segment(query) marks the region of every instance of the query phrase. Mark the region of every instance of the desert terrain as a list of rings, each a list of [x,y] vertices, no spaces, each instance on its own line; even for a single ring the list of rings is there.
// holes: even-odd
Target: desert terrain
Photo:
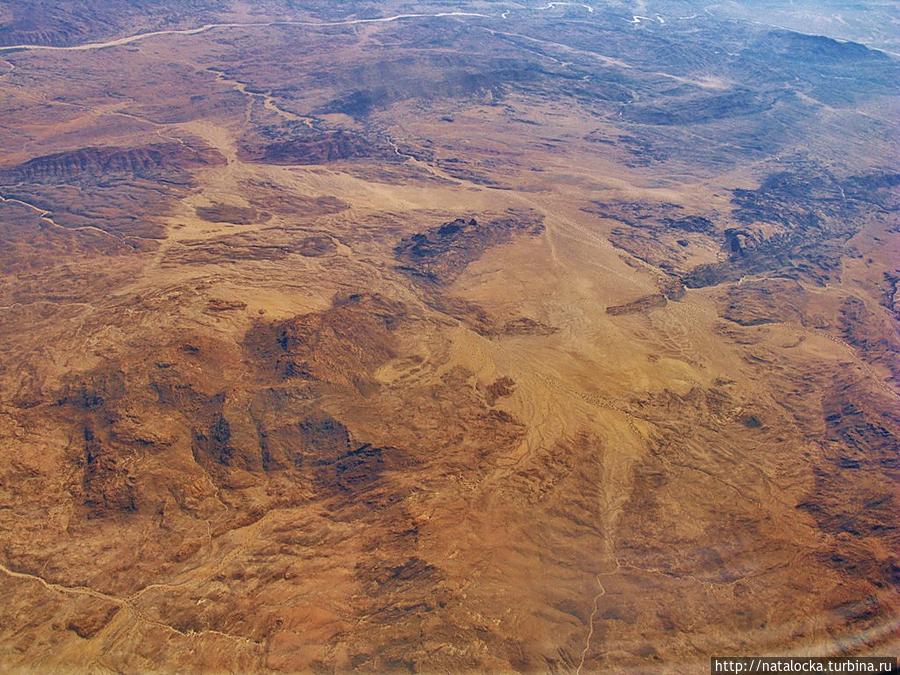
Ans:
[[[0,623],[0,669],[9,672],[706,672],[711,654],[896,654],[900,627],[898,456],[900,432],[900,192],[897,12],[889,4],[848,3],[810,23],[816,4],[736,3],[708,9],[683,0],[632,2],[340,1],[92,0],[88,2],[0,1]]]

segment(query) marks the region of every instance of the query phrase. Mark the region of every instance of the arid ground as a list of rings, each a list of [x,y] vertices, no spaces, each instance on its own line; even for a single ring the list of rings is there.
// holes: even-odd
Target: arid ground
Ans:
[[[634,2],[278,0],[3,0],[0,17],[0,670],[44,672],[705,672],[711,654],[896,654],[900,621],[900,455],[900,209],[898,8],[890,3],[845,1],[732,3],[719,6],[681,0]]]

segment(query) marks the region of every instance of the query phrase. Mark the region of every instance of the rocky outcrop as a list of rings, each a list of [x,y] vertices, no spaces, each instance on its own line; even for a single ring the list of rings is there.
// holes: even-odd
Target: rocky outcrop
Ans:
[[[822,402],[822,414],[826,429],[822,442],[824,458],[815,471],[814,485],[796,508],[811,517],[823,533],[834,538],[835,543],[829,554],[821,556],[823,563],[849,579],[849,588],[834,589],[828,594],[827,603],[843,622],[860,629],[876,625],[892,612],[890,603],[883,591],[896,585],[900,566],[896,553],[900,544],[900,530],[893,525],[893,515],[896,511],[896,493],[891,488],[896,482],[899,468],[896,449],[900,443],[900,419],[895,415],[882,415],[875,412],[882,403],[866,392],[866,388],[847,376],[837,377]]]
[[[192,239],[185,239],[170,247],[165,256],[165,264],[170,265],[199,265],[232,264],[248,261],[279,261],[291,256],[320,257],[332,254],[336,251],[336,245],[330,237],[318,236],[299,236],[295,233],[279,228],[272,228],[262,233],[239,233],[214,238]]]
[[[85,5],[74,3],[49,0],[11,0],[4,5],[4,10],[0,17],[0,46],[26,44],[35,44],[53,46],[67,46],[113,38],[128,31],[157,30],[177,25],[184,21],[208,21],[212,16],[213,4],[205,0],[189,0],[182,2],[171,0],[154,0],[138,5],[122,0],[108,0],[102,3],[92,2]]]
[[[217,223],[228,223],[240,225],[248,225],[258,222],[266,222],[271,216],[267,213],[260,213],[255,208],[219,203],[215,203],[208,206],[197,207],[195,210],[198,216],[204,220]]]
[[[846,342],[854,347],[866,361],[883,367],[890,372],[896,380],[900,383],[900,365],[896,356],[900,351],[900,332],[893,321],[868,308],[863,300],[855,296],[850,296],[843,301],[840,308],[839,323],[842,337]]]
[[[542,219],[532,212],[511,210],[502,216],[484,218],[480,221],[476,218],[460,218],[403,239],[394,249],[395,256],[401,263],[399,269],[417,282],[435,286],[445,286],[451,283],[473,262],[478,259],[489,248],[507,243],[518,235],[536,236],[543,231]]]
[[[641,201],[635,202],[607,202],[595,201],[583,211],[619,224],[610,230],[609,240],[612,244],[638,259],[654,266],[670,275],[680,275],[689,270],[691,256],[690,245],[698,243],[704,244],[711,239],[718,238],[715,214],[711,212],[705,215],[686,213],[684,207],[674,203]]]
[[[177,198],[184,196],[196,186],[192,171],[221,163],[225,160],[219,153],[196,142],[198,147],[173,142],[134,147],[90,147],[38,157],[14,166],[0,169],[0,192],[6,197],[15,198],[32,205],[36,211],[47,211],[52,222],[63,227],[80,228],[96,228],[126,239],[161,239],[166,231],[159,220],[166,215]]]
[[[841,267],[841,259],[851,253],[844,243],[855,234],[864,219],[879,218],[898,207],[890,189],[900,181],[900,174],[886,172],[860,175],[839,179],[818,166],[798,163],[794,170],[771,174],[756,190],[738,189],[733,192],[733,218],[743,226],[725,231],[724,250],[728,257],[727,261],[699,266],[683,277],[685,285],[692,288],[706,287],[756,274],[777,271],[783,276],[822,285],[835,278]]]
[[[231,438],[230,424],[223,414],[217,413],[207,428],[193,431],[193,451],[195,459],[200,460],[205,457],[223,466],[230,466],[235,450],[230,444]]]
[[[752,326],[793,321],[806,325],[808,321],[806,314],[808,299],[806,290],[797,281],[784,279],[761,279],[730,286],[727,291],[721,315],[726,319],[744,326]]]
[[[76,150],[37,157],[18,165],[0,170],[0,185],[14,185],[20,183],[62,183],[80,180],[84,177],[108,176],[112,174],[128,174],[140,178],[155,178],[161,170],[176,172],[220,163],[224,160],[218,153],[209,149],[195,149],[179,143],[160,143],[135,148],[112,147],[87,147]]]
[[[520,60],[491,55],[475,57],[463,52],[457,52],[452,60],[436,56],[426,51],[415,59],[409,58],[394,59],[374,65],[366,63],[333,75],[342,92],[316,109],[315,114],[331,114],[338,113],[362,120],[397,103],[425,98],[431,100],[454,99],[493,104],[503,99],[509,87],[521,86],[540,79],[543,73],[541,68]],[[426,76],[423,66],[432,69]],[[435,37],[435,41],[442,42],[442,37]]]
[[[508,376],[504,376],[495,380],[485,387],[485,397],[488,405],[494,406],[500,400],[513,394],[515,390],[516,384],[514,380]]]
[[[248,180],[243,185],[246,191],[248,201],[256,207],[258,211],[276,214],[283,217],[298,218],[305,220],[338,213],[347,209],[351,206],[346,202],[333,196],[326,195],[312,196],[296,194],[296,192],[283,190],[283,186],[276,183],[262,180]]]
[[[613,316],[617,316],[636,313],[644,313],[656,308],[665,307],[668,301],[666,296],[661,293],[657,293],[644,296],[636,300],[622,305],[610,306],[606,307],[606,313]]]
[[[363,387],[374,369],[391,358],[395,352],[395,339],[393,333],[402,323],[406,315],[403,306],[379,295],[355,294],[335,299],[333,307],[323,312],[307,314],[273,324],[261,323],[249,332],[245,341],[246,348],[255,359],[259,359],[281,379],[295,379]]]
[[[680,126],[702,124],[736,117],[757,115],[770,109],[778,103],[780,96],[774,93],[760,92],[739,88],[720,93],[698,92],[691,96],[669,97],[664,107],[654,103],[623,106],[621,112],[628,120],[639,124],[669,126]]]
[[[402,160],[385,140],[375,136],[344,129],[313,129],[303,126],[292,126],[265,128],[243,139],[239,148],[239,156],[245,161],[279,165],[313,165],[345,160],[372,159],[395,162]]]
[[[83,430],[84,448],[82,463],[82,483],[84,505],[88,511],[90,517],[104,517],[137,511],[137,494],[133,477],[114,451],[104,445],[89,425]]]

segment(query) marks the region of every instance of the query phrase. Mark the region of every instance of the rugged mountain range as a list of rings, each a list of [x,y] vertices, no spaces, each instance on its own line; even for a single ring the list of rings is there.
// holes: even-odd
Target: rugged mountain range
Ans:
[[[839,2],[803,32],[818,3],[733,3],[705,8],[679,0],[633,3],[174,1],[9,2],[0,3],[0,592],[0,667],[13,671],[422,671],[683,672],[707,668],[712,653],[888,653],[898,643],[898,526],[900,171],[896,152],[899,67],[884,4]]]

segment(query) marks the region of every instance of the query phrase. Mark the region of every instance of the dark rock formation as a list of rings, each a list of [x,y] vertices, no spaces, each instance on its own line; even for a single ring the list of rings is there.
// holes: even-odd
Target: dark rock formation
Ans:
[[[395,247],[395,255],[401,263],[401,270],[416,281],[429,285],[448,285],[460,275],[469,264],[480,258],[486,249],[506,243],[519,233],[534,236],[544,231],[541,219],[531,212],[511,210],[505,215],[479,221],[475,218],[465,219],[461,218],[404,239]]]
[[[298,378],[302,380],[361,386],[372,371],[394,355],[394,332],[405,318],[403,306],[377,295],[360,294],[336,299],[332,308],[323,312],[307,314],[273,324],[260,324],[249,332],[245,341],[246,347],[254,358],[262,360],[265,368],[270,369],[284,379]]]
[[[821,168],[800,163],[795,170],[773,173],[755,190],[738,189],[733,192],[734,218],[745,227],[726,230],[724,247],[729,259],[725,262],[698,266],[683,278],[685,285],[692,288],[709,286],[751,275],[775,271],[789,278],[808,280],[821,285],[833,278],[841,266],[841,258],[850,253],[844,243],[856,232],[863,217],[879,217],[897,208],[890,189],[900,181],[900,174],[880,173],[855,176],[840,180]],[[776,227],[776,233],[769,235],[751,232],[748,227],[760,225]]]
[[[199,217],[210,222],[225,223],[230,223],[240,225],[247,225],[262,221],[263,222],[267,221],[271,216],[266,213],[260,213],[255,209],[251,207],[244,207],[233,205],[216,203],[209,206],[196,207],[196,212]]]
[[[195,183],[191,171],[224,162],[224,158],[217,152],[201,145],[197,148],[184,144],[172,142],[130,148],[116,147],[90,147],[38,157],[12,167],[0,169],[0,192],[6,197],[16,198],[33,205],[37,209],[47,210],[55,223],[64,227],[94,227],[123,237],[162,238],[165,231],[158,219],[168,213],[171,203],[194,187]]]
[[[402,160],[385,140],[372,135],[341,129],[313,129],[303,126],[288,126],[271,129],[265,128],[242,140],[239,149],[240,157],[245,161],[282,165],[313,165],[343,160],[368,159],[396,162]]]
[[[84,494],[84,504],[88,511],[90,517],[100,517],[113,516],[118,513],[129,513],[137,510],[137,496],[132,477],[115,452],[103,444],[90,426],[86,426],[83,431],[84,448],[82,466],[82,486]]]
[[[666,306],[668,301],[666,295],[659,293],[655,293],[640,298],[626,304],[614,306],[607,306],[606,313],[613,316],[618,316],[628,314],[648,312],[653,309]]]

